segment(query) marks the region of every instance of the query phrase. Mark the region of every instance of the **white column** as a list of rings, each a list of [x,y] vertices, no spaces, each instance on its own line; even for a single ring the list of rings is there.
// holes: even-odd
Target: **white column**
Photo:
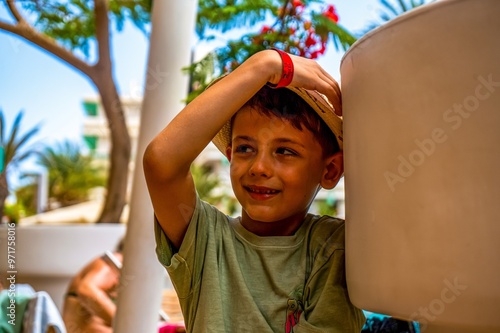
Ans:
[[[120,333],[157,332],[158,318],[158,311],[160,307],[163,284],[164,270],[158,262],[154,251],[153,212],[143,173],[142,157],[147,145],[184,106],[182,100],[186,98],[189,80],[187,75],[181,72],[181,68],[188,66],[190,62],[191,43],[194,32],[197,4],[196,0],[170,1],[153,1],[152,18],[152,25],[146,83],[142,112],[130,206],[130,211],[125,242],[124,265],[121,277],[121,287],[119,291],[118,308],[114,324],[115,331]]]
[[[49,187],[48,174],[47,170],[41,170],[39,174],[37,176],[37,214],[40,214],[46,211],[48,207],[48,197]]]

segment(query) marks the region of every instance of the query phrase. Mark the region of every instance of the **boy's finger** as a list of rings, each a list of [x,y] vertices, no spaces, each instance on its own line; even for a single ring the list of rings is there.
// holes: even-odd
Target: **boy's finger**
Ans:
[[[328,89],[329,95],[327,95],[327,96],[335,111],[335,112],[338,116],[342,116],[342,100],[341,91],[337,81],[332,78],[329,84],[329,91]]]
[[[337,81],[327,72],[322,69],[322,72],[324,76],[324,80],[325,80],[328,86],[326,91],[328,91],[326,95],[334,108],[336,115],[342,116],[341,90]]]
[[[337,95],[333,100],[335,101],[331,102],[335,112],[338,116],[342,116],[342,109],[341,96]]]

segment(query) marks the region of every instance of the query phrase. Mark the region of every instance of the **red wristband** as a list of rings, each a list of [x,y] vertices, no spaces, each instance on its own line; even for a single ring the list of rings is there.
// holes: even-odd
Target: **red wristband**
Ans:
[[[282,62],[282,73],[280,81],[276,84],[268,83],[267,85],[272,88],[279,88],[288,86],[291,82],[293,78],[294,72],[294,67],[293,62],[288,53],[285,52],[276,48],[272,48],[272,50],[274,50],[278,52],[281,58]]]

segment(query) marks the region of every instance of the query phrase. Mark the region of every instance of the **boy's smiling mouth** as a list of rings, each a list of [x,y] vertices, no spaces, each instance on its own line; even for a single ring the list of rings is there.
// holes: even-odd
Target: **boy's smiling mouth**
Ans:
[[[260,200],[264,200],[269,198],[281,192],[281,191],[274,189],[266,187],[260,186],[251,185],[247,186],[244,186],[244,187],[248,193],[249,193],[252,198]]]

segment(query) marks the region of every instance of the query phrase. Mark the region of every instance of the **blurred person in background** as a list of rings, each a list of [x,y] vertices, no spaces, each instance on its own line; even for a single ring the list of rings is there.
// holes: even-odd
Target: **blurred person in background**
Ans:
[[[89,263],[74,277],[70,283],[64,300],[63,311],[63,319],[68,333],[79,333],[83,332],[102,333],[109,333],[113,332],[112,325],[116,310],[116,301],[120,279],[120,270],[118,266],[123,262],[123,246],[124,240],[122,239],[119,243],[115,251],[110,254],[105,254],[93,260]],[[112,260],[114,259],[118,261],[118,265]]]

